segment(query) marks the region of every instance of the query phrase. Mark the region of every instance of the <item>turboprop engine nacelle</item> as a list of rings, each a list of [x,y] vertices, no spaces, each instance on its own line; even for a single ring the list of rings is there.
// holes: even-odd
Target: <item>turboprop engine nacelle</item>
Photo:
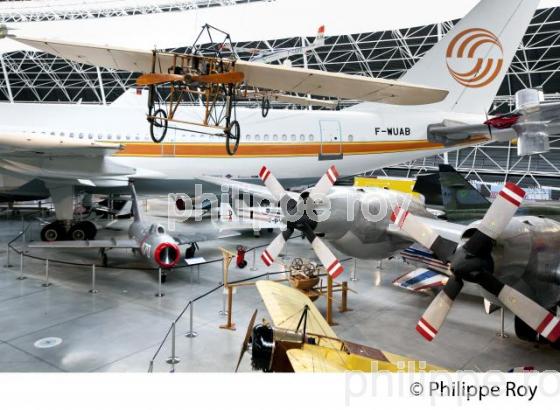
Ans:
[[[539,121],[523,121],[523,120],[512,126],[518,135],[518,139],[517,148],[519,156],[533,155],[547,152],[550,150],[549,137],[545,122]],[[533,89],[525,89],[517,92],[515,97],[516,99],[516,111],[522,113],[526,112],[530,113],[535,110],[538,110],[539,106],[544,99],[543,92]]]
[[[560,299],[560,255],[557,251],[560,247],[560,223],[549,219],[531,216],[514,217],[504,232],[500,237],[493,253],[495,265],[495,275],[507,284],[520,287],[523,282],[523,291],[544,306],[554,306]],[[478,223],[472,223],[464,233],[463,240],[468,238]]]
[[[165,228],[159,224],[146,225],[139,223],[133,223],[130,228],[129,235],[136,238],[141,244],[139,250],[142,256],[161,268],[168,269],[174,267],[179,261],[181,254],[178,244],[171,236],[167,234]]]

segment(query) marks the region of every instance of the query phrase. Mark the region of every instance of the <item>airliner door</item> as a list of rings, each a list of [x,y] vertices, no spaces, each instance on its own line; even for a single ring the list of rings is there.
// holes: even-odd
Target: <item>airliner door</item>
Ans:
[[[319,160],[339,160],[343,158],[343,145],[341,127],[339,121],[335,120],[324,120],[320,121],[319,120],[321,144],[319,155]]]

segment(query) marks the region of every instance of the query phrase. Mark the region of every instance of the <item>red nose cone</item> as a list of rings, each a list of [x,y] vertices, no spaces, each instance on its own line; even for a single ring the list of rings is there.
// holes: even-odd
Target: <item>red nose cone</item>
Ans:
[[[159,244],[155,250],[154,255],[155,260],[158,265],[163,268],[171,268],[175,266],[178,262],[180,258],[180,251],[178,246],[173,243],[166,242]]]

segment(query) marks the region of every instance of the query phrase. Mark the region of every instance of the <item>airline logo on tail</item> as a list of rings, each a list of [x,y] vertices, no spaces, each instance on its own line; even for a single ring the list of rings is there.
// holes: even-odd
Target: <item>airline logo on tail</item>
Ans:
[[[457,82],[466,87],[473,88],[481,88],[486,86],[493,82],[500,73],[504,64],[503,48],[501,43],[497,36],[488,30],[480,28],[471,28],[463,31],[456,35],[450,43],[447,49],[447,66],[451,75]]]

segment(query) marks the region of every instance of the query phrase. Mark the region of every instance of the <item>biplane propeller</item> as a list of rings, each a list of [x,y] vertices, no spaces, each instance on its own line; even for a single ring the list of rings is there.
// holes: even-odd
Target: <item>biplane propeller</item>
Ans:
[[[462,246],[440,236],[429,226],[419,218],[405,210],[397,207],[392,214],[392,221],[416,241],[433,252],[442,262],[449,263],[451,276],[440,293],[436,297],[418,322],[416,329],[426,340],[431,341],[435,338],[444,322],[455,300],[463,288],[465,281],[477,284],[494,296],[506,307],[535,331],[553,343],[560,338],[560,318],[556,316],[528,297],[504,283],[494,275],[494,264],[492,253],[495,243],[510,222],[525,196],[525,192],[514,183],[507,183],[492,204],[472,235]]]

